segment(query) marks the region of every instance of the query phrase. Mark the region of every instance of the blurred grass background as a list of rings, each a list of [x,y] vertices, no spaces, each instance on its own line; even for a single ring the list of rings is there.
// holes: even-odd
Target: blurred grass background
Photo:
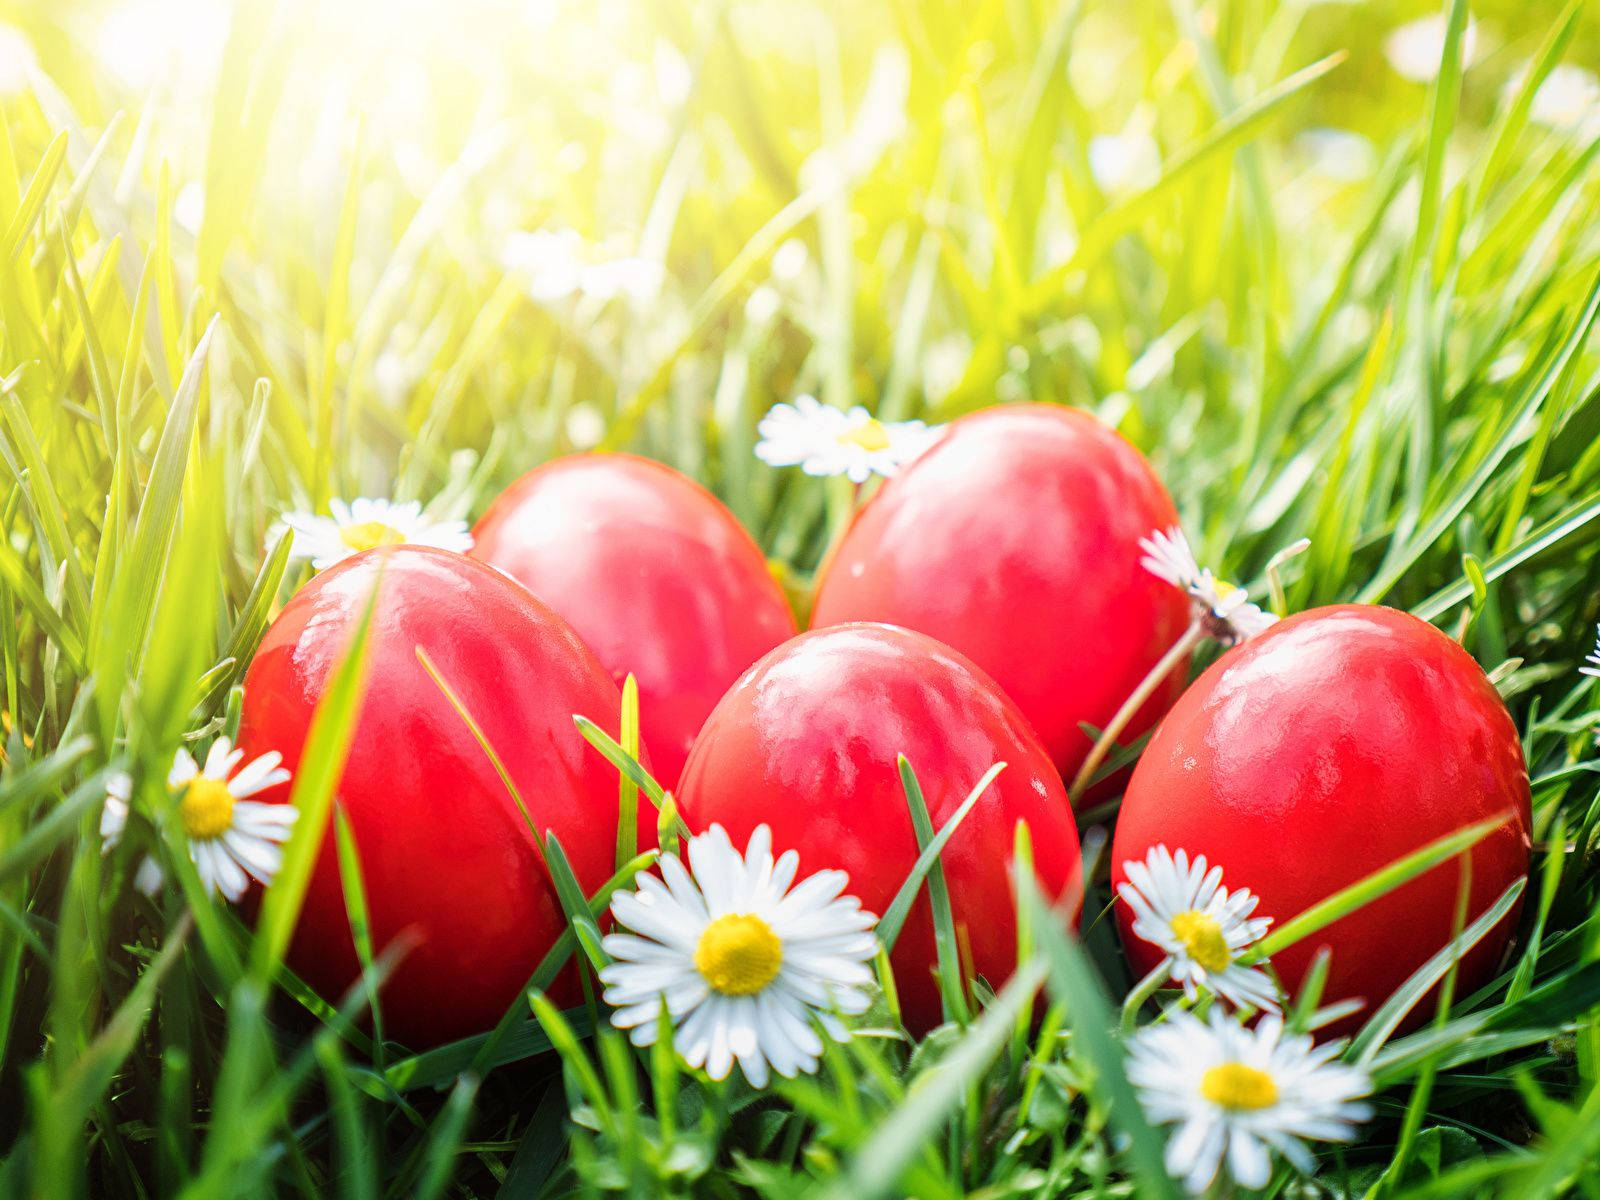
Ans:
[[[1511,697],[1533,768],[1542,875],[1518,955],[1494,989],[1463,1001],[1453,1039],[1394,1052],[1384,1119],[1328,1190],[1497,1187],[1509,1196],[1591,1187],[1600,1039],[1592,1020],[1595,800],[1589,685],[1572,676],[1600,605],[1594,549],[1600,506],[1600,363],[1588,342],[1597,300],[1600,9],[1502,1],[1439,10],[1411,3],[864,0],[855,4],[308,0],[0,0],[0,520],[0,645],[8,739],[0,803],[0,1195],[495,1194],[884,1194],[895,1184],[869,1134],[950,1044],[831,1058],[829,1082],[770,1107],[713,1093],[677,1133],[634,1126],[624,1087],[593,1133],[560,1124],[577,1102],[548,1056],[479,1076],[472,1046],[422,1061],[366,1039],[303,993],[232,914],[195,903],[192,878],[148,902],[128,888],[137,843],[102,861],[95,824],[109,766],[158,780],[179,740],[229,727],[238,676],[290,578],[265,539],[279,512],[356,494],[417,496],[447,515],[476,515],[501,484],[549,455],[600,446],[648,452],[707,481],[799,580],[827,537],[826,489],[754,461],[754,422],[796,392],[939,421],[990,403],[1040,398],[1092,407],[1152,455],[1208,558],[1249,579],[1295,537],[1314,541],[1287,573],[1293,606],[1360,597],[1408,606],[1459,634]],[[903,1161],[917,1195],[1128,1194],[1091,1068],[1047,1034],[1031,1063],[1021,1041],[949,1129],[929,1117]],[[522,1012],[516,1057],[547,1044]]]

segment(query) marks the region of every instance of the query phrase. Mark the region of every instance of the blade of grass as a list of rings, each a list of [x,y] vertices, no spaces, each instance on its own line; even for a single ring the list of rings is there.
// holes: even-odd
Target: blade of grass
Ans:
[[[992,782],[1006,767],[1006,763],[998,763],[990,768],[938,832],[922,849],[912,869],[878,922],[877,933],[880,941],[886,951],[892,951],[900,933],[926,877],[938,862],[942,851]]]
[[[927,871],[926,883],[934,930],[940,991],[946,1019],[966,1023],[972,1014],[968,1005],[949,890],[937,855]],[[898,768],[920,853],[933,843],[934,831],[924,795],[909,760],[903,754],[898,757]]]
[[[267,889],[251,954],[250,973],[258,982],[269,979],[283,959],[323,841],[338,782],[341,777],[364,697],[371,627],[383,582],[380,570],[346,650],[314,712],[289,799],[300,815],[284,848],[282,864],[271,888]]]

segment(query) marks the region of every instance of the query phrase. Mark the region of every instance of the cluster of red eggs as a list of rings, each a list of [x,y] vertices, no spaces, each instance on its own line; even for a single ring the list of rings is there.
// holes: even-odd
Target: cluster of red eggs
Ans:
[[[597,890],[614,870],[618,775],[577,733],[574,713],[615,728],[623,676],[637,676],[646,756],[694,831],[720,822],[739,846],[760,823],[810,871],[842,867],[865,908],[884,911],[918,853],[896,759],[910,759],[938,827],[994,762],[1007,763],[942,855],[964,964],[996,985],[1012,971],[1016,950],[1010,866],[1018,823],[1027,823],[1038,881],[1053,896],[1078,886],[1079,837],[1065,787],[1092,745],[1082,726],[1102,727],[1190,623],[1190,598],[1140,566],[1139,539],[1177,524],[1172,499],[1140,453],[1090,416],[1052,405],[993,409],[962,419],[863,506],[819,573],[811,630],[801,635],[757,545],[709,492],[662,465],[621,454],[566,457],[531,472],[498,497],[476,526],[471,557],[406,545],[369,550],[321,574],[297,593],[270,629],[246,678],[240,745],[251,755],[277,750],[297,765],[312,716],[381,572],[364,702],[338,794],[359,850],[374,943],[413,940],[382,997],[390,1031],[417,1046],[485,1030],[501,1016],[566,924],[519,802],[560,840],[583,887]],[[1158,727],[1127,787],[1112,844],[1113,879],[1158,843],[1204,855],[1279,922],[1437,837],[1500,814],[1504,825],[1471,851],[1471,914],[1484,910],[1529,865],[1529,789],[1516,730],[1493,687],[1462,647],[1426,623],[1387,608],[1345,606],[1303,612],[1224,655],[1185,691],[1182,668],[1152,696],[1123,737]],[[1460,875],[1447,864],[1429,872],[1274,960],[1291,993],[1319,944],[1334,949],[1325,998],[1379,1001],[1452,937]],[[311,881],[290,961],[322,993],[336,997],[359,975],[331,832]],[[903,1013],[912,1030],[938,1020],[933,927],[924,899],[905,927],[892,956]],[[1483,980],[1510,937],[1512,915],[1463,963],[1463,990]],[[418,659],[419,647],[491,744],[519,796],[514,799],[473,732]],[[1133,936],[1123,913],[1128,955],[1146,970],[1160,953]],[[655,812],[640,813],[640,843],[654,845]]]

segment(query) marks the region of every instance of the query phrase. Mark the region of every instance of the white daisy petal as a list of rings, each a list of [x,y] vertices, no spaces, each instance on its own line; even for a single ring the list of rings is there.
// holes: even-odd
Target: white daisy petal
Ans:
[[[226,852],[240,867],[257,880],[271,880],[282,866],[282,849],[279,844],[263,839],[253,838],[236,830],[231,830],[220,839]]]
[[[208,842],[191,844],[191,850],[203,846],[211,855],[214,886],[229,902],[238,902],[249,888],[249,878],[243,867],[228,851],[220,838]]]
[[[142,860],[135,874],[134,887],[144,895],[152,896],[161,889],[164,879],[164,873],[159,863],[152,857],[147,855]]]
[[[1579,673],[1589,676],[1600,678],[1600,626],[1597,626],[1597,640],[1594,648],[1585,658],[1586,665],[1579,668]]]
[[[100,833],[102,840],[102,853],[109,853],[120,841],[128,821],[133,786],[131,777],[126,772],[118,771],[107,777],[105,786],[106,794],[100,824]]]
[[[218,890],[220,871],[214,845],[209,841],[191,842],[190,849],[202,887],[207,892]]]
[[[1341,1047],[1316,1047],[1308,1035],[1285,1035],[1281,1019],[1269,1014],[1250,1029],[1214,1007],[1205,1022],[1185,1011],[1171,1011],[1163,1022],[1144,1028],[1130,1039],[1127,1072],[1152,1123],[1178,1126],[1167,1144],[1166,1168],[1196,1195],[1209,1188],[1224,1165],[1231,1181],[1249,1190],[1264,1187],[1271,1177],[1270,1151],[1277,1150],[1305,1173],[1315,1166],[1303,1142],[1307,1139],[1341,1141],[1353,1136],[1355,1123],[1371,1115],[1368,1106],[1353,1103],[1370,1091],[1370,1079],[1357,1069],[1327,1060]]]
[[[286,841],[299,814],[299,810],[290,804],[278,804],[239,800],[234,807],[234,828],[266,839],[281,842]]]
[[[272,751],[257,758],[235,773],[229,781],[229,789],[236,799],[243,799],[290,779],[289,772],[281,767],[282,755],[276,751]]]
[[[870,1006],[871,962],[880,947],[871,931],[877,920],[842,892],[848,881],[842,872],[825,870],[793,884],[799,868],[793,850],[773,858],[770,828],[758,827],[741,854],[722,827],[716,825],[687,843],[682,858],[669,854],[660,860],[661,877],[640,876],[636,891],[615,894],[611,908],[619,928],[601,941],[614,960],[600,971],[614,1026],[628,1030],[636,1046],[650,1044],[664,998],[674,1029],[674,1046],[690,1067],[703,1068],[712,1079],[725,1078],[736,1062],[750,1085],[764,1088],[773,1073],[785,1077],[816,1070],[823,1045],[818,1026],[837,1039],[848,1035],[832,1013],[861,1013]]]
[[[167,779],[169,789],[176,791],[201,773],[199,766],[187,749],[180,747],[175,754],[174,762]]]

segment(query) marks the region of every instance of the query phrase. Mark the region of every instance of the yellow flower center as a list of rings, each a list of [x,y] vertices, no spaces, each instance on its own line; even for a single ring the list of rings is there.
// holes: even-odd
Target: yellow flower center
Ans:
[[[403,534],[392,526],[379,521],[368,521],[342,526],[339,531],[341,540],[353,551],[365,551],[379,546],[401,544],[406,540]]]
[[[1216,578],[1213,582],[1213,588],[1218,601],[1226,601],[1231,595],[1239,590],[1238,586],[1228,581]]]
[[[1217,973],[1225,970],[1232,963],[1232,956],[1220,925],[1213,917],[1198,911],[1190,910],[1177,914],[1171,921],[1171,930],[1191,959],[1207,971]]]
[[[1201,1078],[1201,1091],[1206,1099],[1221,1107],[1234,1110],[1253,1111],[1271,1107],[1279,1101],[1278,1087],[1272,1077],[1262,1070],[1237,1062],[1228,1062],[1208,1069]]]
[[[760,993],[777,976],[782,962],[782,944],[765,920],[751,914],[727,914],[712,921],[702,933],[694,955],[695,966],[713,990],[724,995],[742,996]]]
[[[219,837],[231,827],[235,801],[225,782],[201,775],[191,780],[184,790],[179,807],[181,821],[188,838],[196,840],[206,840]]]
[[[856,446],[871,453],[888,449],[891,443],[885,426],[875,418],[869,418],[867,421],[838,436],[838,441],[842,444]]]

